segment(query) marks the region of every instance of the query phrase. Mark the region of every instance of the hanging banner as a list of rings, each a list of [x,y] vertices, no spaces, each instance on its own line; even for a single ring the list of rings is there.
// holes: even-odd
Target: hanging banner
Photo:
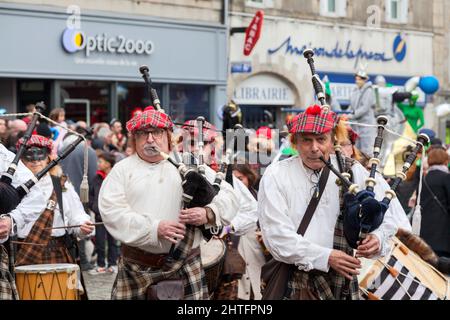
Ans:
[[[256,12],[254,17],[249,25],[246,30],[246,33],[244,45],[244,55],[246,56],[250,55],[250,54],[257,42],[260,36],[261,32],[264,14],[265,13],[261,10],[260,10]]]

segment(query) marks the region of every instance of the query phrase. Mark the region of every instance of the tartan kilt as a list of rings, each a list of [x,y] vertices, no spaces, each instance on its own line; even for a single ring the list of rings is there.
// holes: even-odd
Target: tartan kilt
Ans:
[[[9,269],[9,257],[7,251],[2,244],[0,247],[0,300],[18,300],[19,298],[18,292],[17,290],[15,281]]]
[[[229,281],[231,282],[222,280],[217,288],[214,293],[213,300],[238,300],[238,296],[239,280],[235,279],[237,280]]]
[[[16,266],[24,265],[45,264],[52,264],[65,263],[74,264],[76,263],[73,259],[68,250],[63,244],[54,244],[50,243],[40,251],[38,255],[34,255],[26,259],[22,259],[21,261],[16,261]],[[18,250],[20,253],[25,245],[18,245]]]
[[[33,225],[30,231],[27,236],[23,241],[29,243],[40,244],[42,245],[27,245],[23,244],[17,251],[16,258],[16,265],[27,265],[45,263],[47,262],[41,262],[44,256],[44,252],[51,239],[51,229],[53,225],[53,212],[46,209],[40,215]]]
[[[360,300],[357,277],[355,275],[350,282],[331,268],[328,273],[315,270],[308,272],[297,270],[294,271],[288,283],[287,291],[284,298],[286,300],[294,300],[302,297],[301,290],[307,290],[309,291],[320,300],[346,300],[344,299],[356,300]],[[337,220],[335,229],[333,249],[343,251],[352,256],[352,249],[348,244],[343,234],[343,219],[341,214]]]
[[[121,255],[118,265],[118,273],[112,289],[111,300],[147,300],[147,291],[150,286],[162,280],[169,279],[182,279],[184,284],[184,300],[209,300],[208,289],[205,274],[201,264],[200,254],[189,256],[178,270],[171,274],[168,278],[164,277],[162,271],[158,268],[142,266],[127,260]]]

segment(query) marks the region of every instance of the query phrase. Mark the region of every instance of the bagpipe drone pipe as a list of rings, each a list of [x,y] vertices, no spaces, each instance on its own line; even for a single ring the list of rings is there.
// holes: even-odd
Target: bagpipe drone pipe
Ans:
[[[422,147],[429,143],[429,139],[427,135],[421,133],[418,137],[414,148],[407,158],[401,170],[397,173],[390,190],[385,191],[385,197],[380,201],[375,199],[374,187],[376,183],[375,177],[378,166],[380,162],[379,156],[383,141],[383,135],[385,127],[387,123],[387,117],[380,115],[377,119],[377,125],[378,129],[374,144],[373,155],[369,162],[370,170],[370,174],[365,182],[366,188],[361,190],[359,186],[351,181],[351,176],[349,172],[346,172],[344,159],[341,153],[341,148],[336,138],[334,147],[338,165],[338,170],[334,167],[329,159],[320,158],[325,164],[339,179],[341,187],[344,188],[344,212],[343,217],[344,231],[344,235],[349,244],[353,248],[357,248],[358,242],[365,238],[369,233],[375,230],[382,224],[385,214],[389,207],[390,201],[396,197],[396,190],[401,182],[406,179],[406,173],[416,158]],[[330,110],[330,108],[325,102],[324,88],[315,70],[313,57],[315,53],[310,49],[306,49],[303,54],[309,65],[313,75],[312,80],[315,92],[323,108]]]
[[[211,203],[214,197],[217,195],[218,191],[203,175],[204,171],[203,163],[200,163],[197,168],[192,167],[182,162],[176,150],[173,151],[175,159],[155,147],[161,156],[175,167],[181,176],[183,193],[182,195],[183,203],[183,209],[199,207],[204,207]],[[152,82],[149,73],[149,68],[144,65],[139,68],[145,83],[147,92],[149,92],[155,109],[161,113],[165,113],[161,106],[157,92],[152,86]],[[165,264],[170,267],[176,259],[175,245],[172,244]],[[199,137],[203,139],[203,127],[204,117],[199,117],[196,122],[199,127]],[[202,232],[204,238],[209,239],[214,235],[209,230],[203,226],[199,227]],[[186,225],[186,232],[191,232],[196,227],[192,225]],[[203,152],[203,140],[199,146]],[[198,161],[203,161],[203,153]]]

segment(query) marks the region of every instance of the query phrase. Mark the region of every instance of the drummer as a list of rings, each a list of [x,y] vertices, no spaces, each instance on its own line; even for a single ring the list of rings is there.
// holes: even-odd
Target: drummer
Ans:
[[[0,300],[11,300],[19,298],[12,273],[13,267],[13,255],[10,251],[11,257],[8,256],[7,248],[9,249],[13,246],[3,245],[11,236],[15,236],[18,227],[21,228],[25,222],[26,217],[28,212],[38,211],[45,206],[46,202],[38,186],[35,186],[16,208],[10,212],[0,215],[0,247],[1,255],[0,266]],[[24,166],[22,162],[19,162],[15,175],[13,176],[12,185],[16,187],[20,184],[29,180],[32,176],[30,170]],[[8,150],[4,145],[0,143],[0,172],[5,172],[14,158],[14,154]],[[5,208],[11,200],[3,189],[0,187],[0,207]]]
[[[76,237],[82,238],[92,236],[95,230],[89,216],[85,211],[79,197],[59,166],[55,166],[52,170],[39,180],[37,184],[44,198],[48,200],[46,205],[35,211],[27,213],[27,221],[18,231],[19,241],[23,242],[19,247],[16,258],[16,265],[68,263],[76,263]],[[39,135],[32,135],[21,158],[26,167],[36,174],[48,165],[51,160],[52,140]],[[21,139],[17,143],[17,149],[25,140]]]

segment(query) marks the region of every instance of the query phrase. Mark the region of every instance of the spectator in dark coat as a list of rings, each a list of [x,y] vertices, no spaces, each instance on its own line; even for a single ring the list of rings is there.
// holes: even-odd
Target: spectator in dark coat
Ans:
[[[106,229],[104,225],[96,225],[96,234],[95,238],[97,255],[97,267],[95,271],[96,273],[115,272],[116,270],[118,254],[118,249],[117,242]],[[103,181],[109,173],[116,162],[113,154],[105,152],[100,154],[98,157],[98,170],[93,182],[90,186],[89,203],[89,208],[95,213],[95,222],[103,222],[98,207],[98,197]],[[108,253],[107,257],[108,263],[108,269],[106,269],[105,258],[105,246],[107,243]]]
[[[428,162],[429,166],[427,175],[424,177],[421,196],[422,216],[420,236],[426,241],[439,256],[450,257],[450,174],[448,170],[449,157],[446,151],[441,147],[432,147],[428,154]]]

